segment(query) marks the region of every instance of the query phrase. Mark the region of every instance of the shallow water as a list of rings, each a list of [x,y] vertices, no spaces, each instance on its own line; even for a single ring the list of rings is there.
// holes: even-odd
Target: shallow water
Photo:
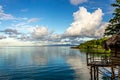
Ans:
[[[49,46],[47,47],[1,47],[0,50],[0,80],[89,80],[90,78],[89,73],[89,69],[87,68],[86,61],[86,54],[79,51],[80,50],[74,49],[70,49],[70,47],[54,46]]]

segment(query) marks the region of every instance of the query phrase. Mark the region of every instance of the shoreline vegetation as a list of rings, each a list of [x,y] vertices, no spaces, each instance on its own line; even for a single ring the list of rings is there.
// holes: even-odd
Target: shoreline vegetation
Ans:
[[[77,46],[71,47],[73,49],[80,49],[82,51],[88,52],[92,52],[105,53],[110,53],[110,50],[106,50],[103,48],[104,44],[104,42],[108,39],[110,38],[108,37],[104,37],[104,38],[93,40],[87,41],[83,43],[81,43],[81,44]]]

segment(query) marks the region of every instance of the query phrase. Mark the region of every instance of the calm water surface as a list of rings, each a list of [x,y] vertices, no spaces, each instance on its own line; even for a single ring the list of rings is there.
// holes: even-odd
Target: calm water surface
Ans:
[[[48,47],[1,47],[0,50],[0,80],[89,80],[90,78],[89,74],[89,70],[86,65],[86,54],[81,52],[78,50],[74,49],[70,49],[70,47],[50,46]]]

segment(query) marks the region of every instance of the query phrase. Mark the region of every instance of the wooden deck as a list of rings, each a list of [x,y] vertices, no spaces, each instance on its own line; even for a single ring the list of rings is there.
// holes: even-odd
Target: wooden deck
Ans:
[[[99,71],[99,67],[107,67],[111,68],[111,80],[115,80],[115,69],[113,69],[117,66],[120,66],[120,57],[117,55],[118,56],[114,55],[100,54],[98,57],[96,52],[96,54],[92,53],[94,54],[89,53],[91,54],[88,53],[86,54],[87,66],[90,66],[90,70],[91,80],[98,80],[99,78],[99,74],[98,76]]]
[[[94,61],[92,62],[87,64],[87,66],[94,66],[105,67],[109,67],[113,64],[111,62],[107,62],[107,63],[100,61]]]
[[[120,66],[120,57],[113,57],[115,56],[111,57],[111,59],[112,65],[119,66]]]
[[[104,55],[96,56],[96,54],[89,54],[88,52],[86,56],[87,60],[87,65],[90,66],[101,66],[105,67],[110,66],[120,66],[120,57],[111,55],[110,56],[106,56],[106,54]]]

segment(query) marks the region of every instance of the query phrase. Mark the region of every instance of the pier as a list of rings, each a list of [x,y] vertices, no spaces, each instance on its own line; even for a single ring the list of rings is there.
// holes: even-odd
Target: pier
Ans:
[[[109,80],[120,80],[120,33],[113,35],[112,37],[107,40],[106,40],[104,44],[105,44],[104,48],[106,49],[110,49],[111,51],[109,54],[105,53],[93,53],[95,52],[89,53],[89,50],[86,54],[87,64],[87,66],[90,66],[90,72],[91,80],[99,80],[99,73],[105,74],[106,75],[110,77],[111,79]],[[106,73],[105,71],[101,71],[100,68],[102,68],[106,70],[108,72]],[[109,71],[105,68],[110,68],[111,70]],[[117,70],[117,75],[116,72],[116,68]]]
[[[87,53],[86,56],[87,62],[87,66],[91,67],[90,68],[90,74],[91,80],[99,80],[99,74],[101,73],[103,75],[107,76],[111,78],[110,80],[115,80],[115,78],[118,78],[118,74],[120,74],[119,71],[118,71],[117,75],[115,71],[116,70],[120,70],[116,68],[119,68],[120,64],[120,57],[116,57],[112,56],[111,55],[106,53],[102,53],[99,55],[99,53],[94,53],[90,54],[92,53]],[[111,68],[111,70],[107,70],[107,68]],[[98,54],[99,56],[97,56]]]

